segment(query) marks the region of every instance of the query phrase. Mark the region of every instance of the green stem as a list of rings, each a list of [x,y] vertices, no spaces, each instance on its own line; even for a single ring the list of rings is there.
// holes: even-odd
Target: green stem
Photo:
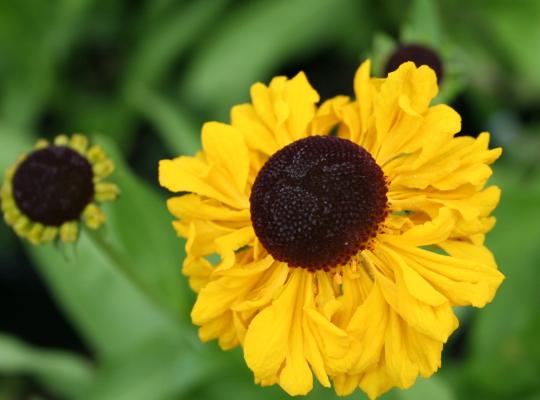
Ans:
[[[100,232],[87,228],[84,229],[88,236],[95,246],[99,248],[117,266],[120,273],[121,273],[130,281],[153,303],[161,309],[163,309],[159,301],[156,297],[141,281],[133,272],[129,266],[129,262],[112,246],[110,242],[106,240]]]
[[[167,308],[162,306],[159,300],[141,281],[132,271],[129,265],[129,261],[111,245],[111,243],[104,238],[102,233],[85,227],[84,229],[88,235],[93,244],[105,253],[113,262],[118,268],[119,272],[125,276],[130,281],[159,309],[164,311],[179,323],[183,324],[183,322],[179,320],[178,315],[173,313]],[[198,341],[194,340],[193,335],[188,334],[185,329],[179,330],[179,337],[183,337],[186,342],[192,348],[198,348]]]

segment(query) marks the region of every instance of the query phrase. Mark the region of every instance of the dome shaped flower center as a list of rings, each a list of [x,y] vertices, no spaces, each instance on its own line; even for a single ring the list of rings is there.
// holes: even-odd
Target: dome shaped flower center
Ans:
[[[383,172],[366,150],[348,140],[329,136],[313,136],[296,141],[275,153],[261,169],[255,181],[250,198],[252,223],[260,242],[273,257],[294,267],[303,267],[311,270],[326,269],[345,263],[359,251],[365,249],[370,239],[375,236],[387,213],[387,188]]]
[[[435,71],[439,83],[442,81],[444,72],[442,62],[438,54],[432,49],[423,45],[412,44],[399,46],[389,58],[386,65],[385,72],[387,74],[395,70],[403,63],[408,61],[412,61],[419,67],[422,65],[426,65]]]
[[[49,146],[31,153],[18,167],[13,178],[13,192],[15,201],[21,212],[27,216],[30,220],[50,226],[59,226],[66,222],[78,219],[85,208],[92,200],[94,195],[93,174],[91,164],[84,157],[74,150],[65,146]]]

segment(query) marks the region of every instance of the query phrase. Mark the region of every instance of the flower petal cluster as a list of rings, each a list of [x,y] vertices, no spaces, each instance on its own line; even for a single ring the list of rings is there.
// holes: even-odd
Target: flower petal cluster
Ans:
[[[202,341],[217,339],[224,350],[242,345],[246,362],[260,385],[278,384],[290,395],[304,395],[313,388],[313,376],[324,386],[333,388],[341,396],[360,388],[374,399],[393,387],[409,388],[418,376],[429,377],[440,367],[443,346],[459,324],[452,307],[459,306],[483,307],[491,301],[504,278],[483,240],[496,221],[491,215],[499,200],[500,189],[485,185],[492,172],[490,166],[501,154],[501,149],[489,149],[489,133],[481,133],[478,137],[456,136],[461,128],[461,117],[447,105],[430,105],[438,91],[436,74],[428,67],[405,63],[383,79],[371,78],[369,60],[357,70],[354,82],[355,100],[341,95],[318,105],[319,97],[302,72],[291,79],[275,77],[268,86],[258,83],[251,87],[251,102],[232,107],[230,124],[208,122],[202,128],[202,151],[195,156],[160,161],[160,184],[179,195],[168,200],[168,208],[177,219],[173,224],[179,236],[187,239],[183,271],[198,296],[191,315]],[[367,151],[384,173],[387,187],[387,213],[372,241],[346,262],[332,268],[314,269],[294,267],[273,257],[260,242],[254,230],[250,213],[250,195],[260,170],[274,153],[301,139],[314,135],[334,136],[351,141]]]

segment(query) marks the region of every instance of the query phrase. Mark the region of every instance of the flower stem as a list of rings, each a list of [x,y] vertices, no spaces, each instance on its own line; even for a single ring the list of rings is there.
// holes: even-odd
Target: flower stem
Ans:
[[[159,301],[156,297],[141,281],[133,272],[129,265],[129,261],[112,246],[110,242],[104,238],[103,234],[95,230],[85,228],[85,231],[93,244],[103,252],[112,262],[116,266],[118,271],[126,277],[131,282],[153,303],[161,309],[163,309]]]

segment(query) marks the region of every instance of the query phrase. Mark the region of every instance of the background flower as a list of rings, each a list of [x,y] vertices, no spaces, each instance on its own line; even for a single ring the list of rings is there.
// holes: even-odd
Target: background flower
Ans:
[[[98,206],[102,202],[115,200],[119,193],[118,186],[104,180],[114,171],[114,164],[107,157],[102,148],[97,145],[89,147],[88,139],[84,135],[75,134],[70,138],[64,135],[57,136],[52,144],[44,140],[38,141],[33,150],[19,157],[15,164],[7,169],[1,189],[2,197],[2,210],[6,221],[20,237],[25,238],[35,245],[51,242],[57,239],[65,244],[74,243],[79,235],[79,222],[83,221],[88,228],[96,230],[101,227],[106,220],[106,216]]]

